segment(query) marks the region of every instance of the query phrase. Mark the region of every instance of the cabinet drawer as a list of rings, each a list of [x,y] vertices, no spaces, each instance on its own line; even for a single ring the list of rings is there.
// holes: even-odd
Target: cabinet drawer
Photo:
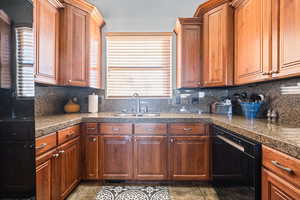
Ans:
[[[103,134],[132,134],[132,124],[130,123],[102,123],[100,126],[100,133]]]
[[[86,134],[90,135],[94,135],[98,133],[98,123],[85,123],[85,130]]]
[[[58,131],[58,143],[59,145],[76,137],[79,136],[80,132],[80,125],[76,125],[71,127]]]
[[[264,145],[262,149],[263,157],[263,166],[278,175],[287,180],[291,183],[299,187],[300,187],[300,160],[297,159],[275,150],[265,146]]]
[[[169,124],[168,131],[171,134],[176,134],[174,135],[183,134],[193,134],[206,135],[206,126],[205,124],[197,123],[172,123],[174,124]]]
[[[52,134],[41,137],[36,139],[36,143],[35,147],[36,151],[36,155],[40,155],[45,152],[46,152],[51,149],[55,148],[57,145],[57,135],[56,133],[52,133]]]
[[[134,125],[135,126],[134,130],[135,134],[167,134],[167,124],[161,123],[139,123]]]

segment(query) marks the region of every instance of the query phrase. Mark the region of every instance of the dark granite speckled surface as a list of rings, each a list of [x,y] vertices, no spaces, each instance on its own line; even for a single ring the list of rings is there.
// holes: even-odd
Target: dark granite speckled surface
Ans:
[[[265,120],[248,120],[243,117],[237,116],[233,116],[231,119],[226,116],[207,114],[200,115],[194,114],[181,114],[163,113],[158,117],[118,117],[114,116],[114,113],[107,113],[87,114],[83,113],[79,114],[57,115],[44,117],[36,117],[36,138],[59,130],[78,123],[85,122],[130,122],[134,123],[143,122],[196,122],[203,121],[213,123],[227,129],[271,147],[294,157],[300,159],[300,127],[296,127],[269,123]]]

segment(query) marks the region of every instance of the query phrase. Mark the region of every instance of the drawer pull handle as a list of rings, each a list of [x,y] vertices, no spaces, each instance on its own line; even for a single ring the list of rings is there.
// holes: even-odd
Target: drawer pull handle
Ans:
[[[62,150],[58,152],[61,154],[64,154],[65,152],[66,151]]]
[[[66,137],[69,138],[74,136],[74,133],[70,133],[72,134],[67,134]]]
[[[113,131],[120,131],[120,128],[112,128]]]
[[[147,131],[153,131],[155,129],[151,128],[146,128]]]
[[[44,148],[48,145],[47,143],[43,143],[38,147],[36,147],[36,150],[40,150]]]
[[[191,131],[193,129],[191,128],[185,128],[182,130],[187,131]]]
[[[291,174],[293,171],[293,170],[287,167],[282,166],[279,162],[275,161],[271,161],[273,165]]]
[[[92,131],[96,130],[96,128],[87,128],[88,131]]]

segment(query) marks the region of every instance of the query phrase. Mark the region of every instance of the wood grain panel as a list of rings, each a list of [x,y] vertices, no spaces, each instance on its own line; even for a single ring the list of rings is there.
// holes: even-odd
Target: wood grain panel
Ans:
[[[37,138],[36,141],[35,150],[36,148],[36,156],[40,155],[45,152],[54,148],[57,146],[57,134],[55,133],[54,133],[41,137]]]
[[[139,123],[134,125],[134,133],[137,134],[167,134],[167,124],[163,123]]]
[[[211,10],[204,14],[203,37],[204,50],[203,51],[203,86],[207,87],[214,86],[225,86],[233,84],[233,44],[234,46],[233,37],[233,10],[228,3],[225,4]]]
[[[288,182],[264,168],[262,168],[262,200],[296,200],[300,199],[300,190]]]
[[[52,172],[51,159],[48,160],[39,166],[37,166],[36,171],[36,199],[39,200],[51,200],[51,194],[52,186],[51,188],[52,180],[52,176],[53,176]]]
[[[57,84],[58,80],[58,71],[59,37],[59,13],[60,5],[54,4],[52,0],[35,0],[34,3],[35,24],[36,54],[35,77],[35,81],[40,83],[53,84]]]
[[[210,180],[211,175],[210,174],[210,142],[209,137],[194,136],[184,137],[179,136],[170,138],[169,155],[170,178],[173,180]]]
[[[133,132],[133,124],[129,123],[101,123],[100,128],[100,133],[103,134],[132,134]]]
[[[260,81],[267,80],[271,78],[270,73],[272,64],[271,60],[272,51],[271,47],[272,43],[271,32],[271,15],[272,17],[271,8],[271,0],[245,0],[235,9],[235,75],[234,73],[235,80],[235,84],[243,84],[247,83]]]
[[[133,178],[133,144],[130,136],[101,136],[101,141],[102,164],[103,165],[102,170],[103,179],[129,180]]]
[[[198,88],[201,84],[200,64],[201,42],[201,33],[200,18],[178,18],[176,26],[175,31],[177,35],[177,88]]]
[[[206,135],[207,133],[206,126],[205,124],[197,123],[170,123],[168,126],[168,133],[171,134],[179,135],[180,134],[195,134]]]
[[[84,161],[85,167],[84,165],[85,171],[85,179],[90,180],[98,180],[100,177],[100,160],[101,152],[100,145],[101,141],[100,140],[100,136],[97,136],[89,135],[85,137],[85,156]]]
[[[168,145],[167,144],[167,136],[135,136],[134,139],[134,179],[139,180],[165,180],[168,178],[167,167],[167,161],[168,157],[167,152]]]
[[[291,183],[299,187],[300,187],[300,160],[298,160],[285,154],[270,148],[266,146],[263,146],[262,151],[263,162],[263,166],[271,171],[285,179]],[[293,171],[289,172],[287,171],[282,168],[288,168]]]

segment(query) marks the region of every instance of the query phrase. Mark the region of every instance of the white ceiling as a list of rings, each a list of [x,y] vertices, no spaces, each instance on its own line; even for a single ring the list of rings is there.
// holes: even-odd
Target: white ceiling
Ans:
[[[109,32],[114,31],[134,31],[138,32],[149,31],[172,31],[174,27],[175,23],[177,17],[192,17],[197,7],[207,0],[87,0],[92,4],[96,5],[105,18],[106,24],[105,30]]]

